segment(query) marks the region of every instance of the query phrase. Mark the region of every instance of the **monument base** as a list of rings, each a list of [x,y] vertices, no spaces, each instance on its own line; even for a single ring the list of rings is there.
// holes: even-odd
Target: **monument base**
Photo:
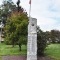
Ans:
[[[27,60],[37,60],[37,55],[27,55],[28,59],[27,57]]]

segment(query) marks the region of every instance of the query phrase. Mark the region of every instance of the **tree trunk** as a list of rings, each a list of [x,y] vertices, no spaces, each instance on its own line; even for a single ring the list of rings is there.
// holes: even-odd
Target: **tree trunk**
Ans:
[[[12,43],[12,47],[14,47],[15,46],[14,41],[13,39]]]
[[[14,47],[14,44],[11,46]]]
[[[21,44],[19,44],[19,51],[21,51]]]

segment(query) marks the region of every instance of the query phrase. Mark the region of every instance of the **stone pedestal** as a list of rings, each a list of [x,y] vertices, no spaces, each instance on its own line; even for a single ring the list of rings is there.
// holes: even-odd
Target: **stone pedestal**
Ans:
[[[28,36],[27,49],[27,60],[37,60],[37,19],[33,18],[31,18],[29,19],[28,32]]]

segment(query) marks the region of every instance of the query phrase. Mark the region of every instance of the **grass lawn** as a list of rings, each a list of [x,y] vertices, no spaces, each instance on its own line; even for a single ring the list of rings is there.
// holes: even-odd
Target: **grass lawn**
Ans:
[[[16,46],[12,48],[12,45],[10,45],[0,44],[0,60],[2,59],[2,56],[9,55],[26,55],[27,53],[27,46],[23,45],[22,46],[22,51],[19,51],[19,46],[17,44]],[[52,44],[47,46],[45,51],[46,55],[55,59],[56,60],[60,60],[60,44]]]
[[[17,45],[14,47],[11,46],[13,45],[9,45],[1,44],[0,42],[0,56],[8,55],[26,55],[27,53],[27,49],[26,51],[27,47],[24,45],[22,45],[22,51],[19,51],[19,46]],[[0,57],[0,58],[1,58],[2,57]]]
[[[46,54],[50,57],[55,58],[55,60],[60,60],[60,44],[51,44],[50,46],[49,44],[45,51]]]
[[[0,60],[2,60],[2,56],[0,56]]]

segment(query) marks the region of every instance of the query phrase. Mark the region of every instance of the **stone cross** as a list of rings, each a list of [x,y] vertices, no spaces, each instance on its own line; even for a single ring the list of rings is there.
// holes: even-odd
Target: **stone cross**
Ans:
[[[37,19],[33,18],[31,18],[29,19],[28,32],[28,36],[27,49],[27,60],[37,60]]]

